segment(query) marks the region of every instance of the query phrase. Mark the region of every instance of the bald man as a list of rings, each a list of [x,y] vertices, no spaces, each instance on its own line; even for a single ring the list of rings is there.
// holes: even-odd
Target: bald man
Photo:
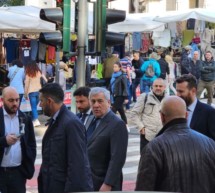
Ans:
[[[194,51],[193,54],[192,61],[191,59],[189,64],[190,70],[190,74],[192,74],[197,80],[198,81],[199,81],[200,75],[200,68],[202,64],[202,61],[198,58],[200,58],[199,53],[198,51]]]
[[[15,88],[11,87],[6,87],[3,91],[2,95],[3,99],[3,105],[0,109],[0,192],[5,193],[25,193],[26,189],[25,184],[26,184],[26,180],[32,178],[34,173],[34,163],[36,156],[36,145],[35,136],[32,123],[31,118],[25,115],[25,114],[18,110],[20,101],[19,96]]]
[[[150,142],[148,144],[144,149],[140,160],[136,185],[136,191],[163,191],[168,192],[211,193],[215,191],[215,169],[214,165],[215,161],[215,142],[211,139],[193,130],[188,127],[186,117],[187,117],[186,106],[184,100],[176,96],[170,96],[163,99],[160,112],[163,128],[156,138]]]

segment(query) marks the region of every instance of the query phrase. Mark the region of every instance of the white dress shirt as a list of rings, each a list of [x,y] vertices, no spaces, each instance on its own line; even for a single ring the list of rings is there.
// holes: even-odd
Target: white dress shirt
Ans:
[[[86,119],[85,117],[84,125],[86,125],[88,119],[91,114],[91,109],[90,109],[85,113],[86,115]]]
[[[1,163],[1,167],[13,167],[21,165],[22,156],[21,149],[21,144],[19,139],[16,143],[6,148],[5,147],[5,152]],[[18,111],[14,117],[12,117],[6,112],[4,108],[3,109],[4,116],[5,130],[5,136],[9,135],[10,134],[19,134],[20,132],[19,128],[19,124]]]

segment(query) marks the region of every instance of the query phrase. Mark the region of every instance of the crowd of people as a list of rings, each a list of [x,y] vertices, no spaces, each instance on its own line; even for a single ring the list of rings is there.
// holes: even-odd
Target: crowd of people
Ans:
[[[38,63],[35,62],[37,61],[28,61],[25,67],[21,61],[17,59],[17,60],[12,61],[11,67],[9,67],[8,71],[9,85],[12,87],[16,88],[20,98],[20,105],[23,98],[23,97],[30,102],[33,125],[36,126],[40,126],[40,123],[38,117],[38,113],[37,108],[39,101],[39,91],[45,83],[49,82],[53,82],[55,78],[54,70],[54,66],[50,64],[47,64],[45,71],[43,73],[43,69],[39,67]],[[68,69],[67,65],[63,62],[61,61],[59,65],[59,83],[61,87],[62,87],[65,92],[66,88],[66,79],[64,75],[64,72],[68,70]]]
[[[64,104],[64,89],[59,83],[47,83],[41,87],[41,78],[48,82],[36,63],[32,62],[24,69],[20,63],[16,62],[9,70],[10,86],[5,88],[2,93],[3,105],[0,109],[0,119],[2,127],[0,129],[0,192],[7,193],[26,193],[26,180],[31,179],[35,171],[34,164],[36,157],[36,144],[34,130],[35,122],[38,118],[37,110],[33,109],[39,104],[44,114],[49,117],[48,126],[42,141],[42,162],[38,177],[38,193],[86,192],[93,191],[122,191],[123,177],[122,169],[126,160],[129,132],[128,121],[137,126],[140,133],[140,157],[135,191],[162,191],[200,193],[212,193],[215,189],[215,169],[213,165],[215,161],[215,109],[211,106],[212,102],[211,95],[215,74],[215,63],[210,52],[206,52],[204,61],[199,60],[198,53],[195,52],[193,58],[189,58],[189,47],[185,47],[186,53],[181,59],[181,71],[178,75],[178,66],[173,60],[171,55],[163,52],[158,59],[158,53],[152,52],[148,60],[142,59],[137,51],[133,53],[133,61],[131,53],[126,53],[124,58],[119,59],[117,52],[113,53],[111,77],[107,81],[107,88],[101,87],[78,87],[73,94],[78,113],[74,115]],[[32,110],[32,118],[20,111],[20,101],[23,96],[30,99]],[[198,101],[204,87],[208,92],[208,104]],[[140,86],[140,96],[136,95],[136,88]],[[129,113],[129,117],[126,117],[126,109]],[[119,112],[121,118],[115,113]],[[134,106],[130,107],[133,100]]]

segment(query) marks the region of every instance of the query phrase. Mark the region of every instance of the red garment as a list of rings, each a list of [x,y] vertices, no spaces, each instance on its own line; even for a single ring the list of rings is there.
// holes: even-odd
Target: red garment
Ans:
[[[24,39],[19,42],[19,47],[30,47],[30,39]]]
[[[198,44],[201,42],[200,39],[200,37],[196,37],[192,39],[192,42]]]
[[[144,52],[148,52],[150,44],[150,40],[148,36],[146,36],[148,35],[144,33],[142,39],[142,51]]]
[[[48,46],[48,60],[54,60],[55,58],[55,47],[51,46]]]

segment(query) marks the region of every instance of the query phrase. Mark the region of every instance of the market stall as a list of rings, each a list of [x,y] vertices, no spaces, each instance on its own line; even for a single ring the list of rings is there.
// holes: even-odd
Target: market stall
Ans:
[[[47,21],[41,20],[39,14],[41,9],[37,7],[31,6],[12,6],[10,7],[0,7],[0,32],[4,32],[25,33],[35,33],[44,32],[55,31],[55,24]]]
[[[215,14],[214,10],[209,9],[195,8],[197,9],[193,9],[178,11],[172,11],[166,12],[155,17],[153,20],[157,22],[162,22],[167,25],[167,29],[170,30],[171,36],[171,40],[172,44],[171,45],[174,49],[174,45],[176,45],[175,48],[180,48],[180,46],[185,46],[189,44],[193,47],[192,51],[199,49],[196,47],[198,47],[202,50],[200,51],[204,54],[207,50],[213,51],[212,52],[215,57],[215,51],[212,47],[215,41],[215,24],[214,26],[215,20]]]
[[[158,22],[153,20],[155,18],[154,14],[143,13],[140,13],[136,14],[127,14],[126,17],[125,21],[110,25],[108,25],[108,31],[117,32],[123,32],[127,33],[138,32],[144,32],[159,31],[163,31],[165,27],[165,26],[162,22]]]
[[[214,10],[199,8],[194,8],[196,9],[192,9],[177,11],[169,11],[161,14],[153,18],[153,21],[165,23],[169,23],[174,22],[187,20],[191,18],[198,20],[206,21],[215,23],[215,14]]]

